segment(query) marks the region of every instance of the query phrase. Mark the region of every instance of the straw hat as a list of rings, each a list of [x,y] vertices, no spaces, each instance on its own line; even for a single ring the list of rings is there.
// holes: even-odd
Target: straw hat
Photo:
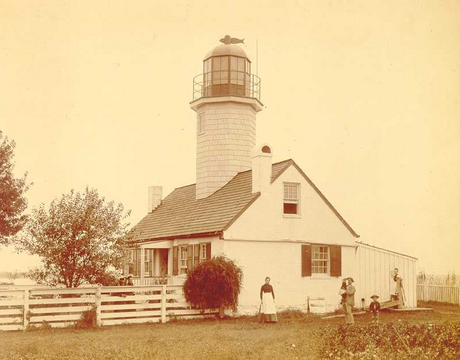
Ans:
[[[373,294],[370,298],[372,299],[377,298],[378,300],[379,296],[374,294],[374,296]]]

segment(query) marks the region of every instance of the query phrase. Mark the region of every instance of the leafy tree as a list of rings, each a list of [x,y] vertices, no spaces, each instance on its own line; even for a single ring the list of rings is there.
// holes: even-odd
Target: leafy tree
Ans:
[[[12,175],[15,163],[13,162],[15,142],[9,140],[0,130],[0,245],[8,245],[12,236],[22,229],[26,220],[26,216],[22,214],[27,206],[27,201],[24,196],[29,187],[26,183],[27,174],[22,178],[16,178]]]
[[[238,297],[241,291],[243,274],[242,270],[231,260],[223,256],[216,256],[209,260],[203,262],[189,272],[183,287],[185,297],[188,303],[195,307],[202,309],[231,309],[236,310],[238,303]]]
[[[67,287],[75,287],[87,283],[91,284],[100,283],[104,285],[109,284],[113,281],[117,269],[121,269],[125,261],[126,255],[123,238],[126,234],[129,224],[124,222],[131,212],[124,214],[123,204],[116,204],[112,201],[107,203],[104,198],[99,197],[97,190],[87,188],[84,193],[76,192],[72,189],[69,194],[63,194],[61,199],[52,201],[47,211],[42,203],[39,208],[33,210],[21,236],[18,240],[18,249],[41,257],[41,266],[32,270],[28,276],[40,283],[45,283],[52,286],[63,284]]]

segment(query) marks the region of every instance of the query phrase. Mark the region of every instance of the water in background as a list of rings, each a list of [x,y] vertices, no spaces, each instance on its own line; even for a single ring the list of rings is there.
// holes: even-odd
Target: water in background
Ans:
[[[26,278],[18,278],[13,281],[14,285],[35,285],[38,284],[34,281],[30,279]],[[0,278],[0,283],[8,283],[11,281],[7,278]]]

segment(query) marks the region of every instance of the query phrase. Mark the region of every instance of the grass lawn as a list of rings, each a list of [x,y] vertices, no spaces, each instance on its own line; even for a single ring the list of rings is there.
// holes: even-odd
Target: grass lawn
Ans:
[[[80,360],[95,359],[207,359],[319,359],[318,353],[322,345],[322,332],[327,327],[335,327],[344,322],[343,318],[323,320],[316,316],[292,312],[279,315],[279,324],[258,324],[256,317],[251,317],[218,321],[209,319],[205,320],[188,320],[159,324],[113,326],[92,330],[58,329],[48,329],[25,332],[0,332],[0,360],[41,359],[76,359]],[[386,312],[381,314],[381,323],[406,321],[411,324],[424,323],[460,323],[460,306],[428,304],[434,308],[433,312],[390,313]],[[357,327],[370,322],[369,315],[355,317]],[[422,303],[418,306],[428,306]]]

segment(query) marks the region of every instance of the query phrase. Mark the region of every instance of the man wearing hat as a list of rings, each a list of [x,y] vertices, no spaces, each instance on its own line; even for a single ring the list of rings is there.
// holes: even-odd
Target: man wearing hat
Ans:
[[[345,318],[346,322],[347,325],[351,325],[354,324],[354,320],[352,312],[355,302],[354,296],[356,291],[355,287],[353,286],[354,280],[350,277],[346,279],[347,281],[347,286],[346,293],[347,295],[345,304],[346,310]]]
[[[379,323],[379,316],[380,304],[377,299],[380,297],[377,295],[372,295],[371,298],[373,300],[370,304],[369,309],[371,313],[372,317],[372,322],[375,323]]]

